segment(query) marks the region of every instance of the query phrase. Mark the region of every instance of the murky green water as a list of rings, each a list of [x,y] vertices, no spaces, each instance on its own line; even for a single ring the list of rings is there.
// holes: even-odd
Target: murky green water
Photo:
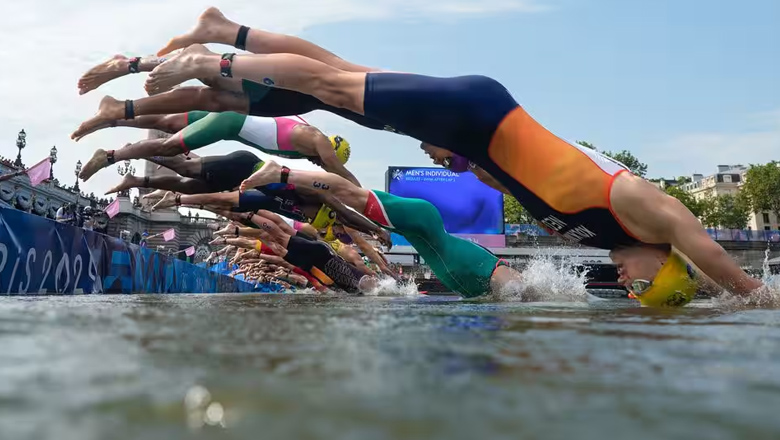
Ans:
[[[193,438],[346,439],[683,439],[780,439],[780,311],[721,312],[703,304],[673,313],[634,308],[632,303],[619,301],[561,304],[469,304],[441,298],[325,298],[301,295],[104,296],[0,298],[0,439],[164,439]]]

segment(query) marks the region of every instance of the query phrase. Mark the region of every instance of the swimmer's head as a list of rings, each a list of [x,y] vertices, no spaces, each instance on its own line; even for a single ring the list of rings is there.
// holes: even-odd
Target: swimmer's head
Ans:
[[[350,157],[351,151],[349,143],[341,136],[336,135],[329,138],[331,143],[338,158],[342,164],[346,164]]]
[[[691,301],[696,293],[697,285],[693,268],[677,253],[668,245],[643,245],[617,249],[610,252],[610,257],[617,266],[619,276],[618,281],[628,289],[630,297],[639,300],[642,305],[656,307],[677,307],[685,305]]]
[[[434,164],[443,166],[453,172],[460,173],[467,171],[469,169],[470,163],[468,159],[444,148],[434,146],[423,141],[420,146],[423,151],[433,160]]]

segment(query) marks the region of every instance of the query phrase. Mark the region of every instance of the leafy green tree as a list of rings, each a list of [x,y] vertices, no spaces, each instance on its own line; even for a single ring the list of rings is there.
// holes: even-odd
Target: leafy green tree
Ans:
[[[676,178],[676,181],[680,184],[690,183],[692,181],[691,177],[687,176],[680,176]]]
[[[623,150],[617,153],[609,151],[601,151],[601,153],[624,164],[634,174],[640,177],[645,177],[647,170],[647,165],[643,163],[628,150]],[[594,150],[599,151],[593,144],[585,141],[575,141],[580,145]]]
[[[664,190],[667,194],[678,199],[681,203],[689,209],[695,216],[700,218],[705,211],[710,208],[707,201],[698,201],[689,193],[676,186],[667,186]]]
[[[746,229],[751,213],[750,203],[745,196],[740,194],[734,195],[729,194],[719,195],[716,201],[716,208],[721,218],[720,226],[729,229]]]
[[[515,224],[534,224],[535,220],[530,215],[519,203],[516,198],[508,194],[504,194],[504,217],[506,223]]]
[[[780,217],[780,162],[774,161],[763,165],[751,165],[746,174],[741,191],[753,212],[770,211]]]

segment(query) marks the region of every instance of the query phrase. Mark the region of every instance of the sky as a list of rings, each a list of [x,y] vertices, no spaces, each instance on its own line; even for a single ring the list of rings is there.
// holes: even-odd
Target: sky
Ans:
[[[52,144],[59,148],[54,173],[63,183],[74,184],[75,161],[87,162],[96,148],[113,149],[145,138],[146,132],[128,128],[104,129],[76,143],[68,135],[96,111],[99,100],[107,94],[122,99],[143,97],[145,73],[119,79],[79,97],[76,82],[85,71],[115,54],[131,56],[153,54],[172,37],[188,30],[207,6],[218,6],[228,18],[249,26],[303,37],[357,64],[437,76],[484,74],[501,81],[528,112],[551,131],[570,141],[585,140],[606,151],[628,150],[648,165],[648,177],[712,174],[718,164],[763,163],[780,157],[780,4],[775,0],[651,0],[626,2],[618,0],[327,0],[201,1],[31,0],[6,4],[0,19],[0,54],[4,68],[0,73],[0,155],[15,159],[17,133],[24,128],[28,137],[22,160],[29,166],[47,156]],[[391,133],[372,131],[324,112],[313,112],[305,118],[326,133],[343,135],[353,147],[348,167],[366,187],[384,189],[384,173],[388,166],[431,166],[430,160],[418,149],[419,141]],[[114,166],[79,184],[84,191],[102,194],[121,179]],[[224,141],[198,151],[199,155],[222,154],[248,147]],[[292,167],[313,169],[307,161],[280,161]],[[134,166],[142,175],[144,163],[134,160]],[[227,46],[212,45],[212,50],[227,51]]]

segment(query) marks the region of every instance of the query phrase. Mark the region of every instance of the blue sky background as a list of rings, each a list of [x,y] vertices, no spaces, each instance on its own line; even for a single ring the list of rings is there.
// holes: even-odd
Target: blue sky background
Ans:
[[[25,73],[0,72],[0,137],[5,157],[16,157],[13,143],[20,128],[26,128],[31,145],[25,153],[28,164],[41,159],[53,143],[61,150],[59,166],[71,176],[76,159],[87,160],[96,147],[115,148],[144,136],[132,129],[105,130],[76,144],[67,139],[71,131],[94,112],[101,97],[107,93],[122,98],[143,96],[142,75],[122,79],[80,98],[74,86],[82,72],[117,52],[129,55],[152,53],[170,37],[186,30],[205,7],[215,3],[228,17],[248,25],[294,34],[313,41],[354,62],[390,69],[434,75],[486,74],[500,80],[537,120],[564,139],[590,141],[603,150],[629,150],[649,165],[649,177],[711,173],[718,163],[757,163],[780,158],[780,2],[775,0],[727,1],[695,1],[539,0],[535,2],[516,0],[448,1],[373,0],[291,1],[250,4],[236,0],[210,2],[174,0],[162,4],[87,1],[63,10],[44,0],[31,0],[0,18],[0,34],[8,43],[0,52],[7,60],[22,52],[40,54],[27,61]],[[382,188],[387,165],[430,165],[415,141],[389,133],[373,132],[328,114],[312,114],[307,118],[326,132],[343,134],[354,146],[350,168],[367,187]],[[105,170],[81,187],[98,193],[119,179],[115,171]],[[202,154],[222,154],[242,147],[236,144],[222,143],[203,150]]]

